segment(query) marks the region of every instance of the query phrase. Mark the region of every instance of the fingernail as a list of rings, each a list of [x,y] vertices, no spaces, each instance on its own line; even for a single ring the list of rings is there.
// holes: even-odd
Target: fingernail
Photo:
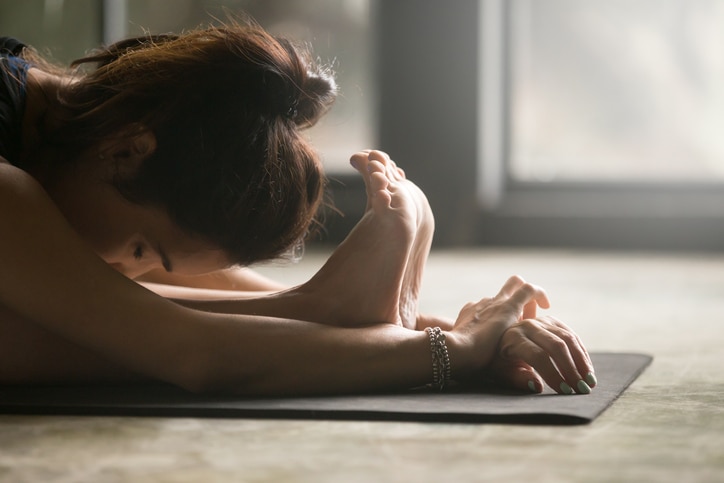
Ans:
[[[586,375],[585,380],[589,386],[593,387],[593,386],[597,385],[597,379],[593,373],[591,372],[590,372]]]
[[[529,380],[528,382],[528,386],[529,390],[533,393],[538,393],[539,391],[534,381],[533,380]]]
[[[560,389],[564,394],[569,395],[573,393],[573,389],[565,382],[562,382],[560,385]]]
[[[579,380],[577,384],[577,392],[581,394],[589,394],[591,393],[591,389],[587,383],[583,380]]]

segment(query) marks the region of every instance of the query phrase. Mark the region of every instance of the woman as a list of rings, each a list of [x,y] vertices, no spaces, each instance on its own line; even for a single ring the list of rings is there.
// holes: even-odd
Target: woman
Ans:
[[[299,132],[322,116],[335,97],[335,86],[330,73],[314,65],[302,51],[252,25],[231,24],[187,33],[125,40],[75,63],[96,67],[70,73],[51,67],[29,48],[12,39],[1,39],[0,130],[0,369],[0,383],[158,379],[192,390],[258,394],[345,392],[435,384],[440,389],[451,380],[492,375],[520,389],[541,392],[543,381],[561,393],[588,392],[596,384],[590,359],[577,336],[555,318],[536,316],[536,308],[549,306],[545,291],[514,276],[497,295],[465,306],[454,323],[416,315],[417,291],[432,237],[433,219],[425,197],[386,154],[376,151],[359,152],[350,160],[367,184],[368,210],[353,231],[310,282],[288,289],[244,269],[227,269],[280,256],[297,245],[313,224],[325,184],[318,157]]]

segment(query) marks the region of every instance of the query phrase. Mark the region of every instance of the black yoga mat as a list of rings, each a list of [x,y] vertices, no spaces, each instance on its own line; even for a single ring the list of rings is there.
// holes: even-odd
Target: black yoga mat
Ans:
[[[652,357],[643,354],[595,353],[592,356],[599,384],[590,395],[558,395],[549,389],[540,394],[521,394],[489,386],[481,387],[459,386],[448,391],[417,390],[395,393],[316,397],[259,398],[195,395],[169,385],[59,386],[0,386],[0,414],[55,414],[200,417],[377,420],[444,422],[548,424],[588,424],[611,405],[651,362]]]

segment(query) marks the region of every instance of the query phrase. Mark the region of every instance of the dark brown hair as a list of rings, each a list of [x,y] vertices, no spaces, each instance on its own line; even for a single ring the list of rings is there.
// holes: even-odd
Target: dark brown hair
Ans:
[[[323,197],[325,181],[317,154],[299,131],[314,124],[333,102],[337,90],[330,71],[316,65],[307,52],[286,40],[272,36],[254,24],[235,22],[175,35],[148,36],[124,40],[75,62],[74,65],[96,64],[96,68],[62,90],[60,100],[68,114],[49,136],[51,143],[69,152],[79,152],[99,141],[124,133],[133,135],[133,129],[150,129],[156,136],[157,148],[132,177],[119,177],[113,183],[129,200],[161,207],[184,230],[204,238],[225,251],[234,263],[244,265],[279,256],[300,240],[311,226]]]

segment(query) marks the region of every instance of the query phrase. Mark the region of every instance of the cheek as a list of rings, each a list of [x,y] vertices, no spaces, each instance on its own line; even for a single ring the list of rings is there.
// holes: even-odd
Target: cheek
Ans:
[[[81,236],[95,253],[109,263],[128,263],[132,258],[132,253],[129,253],[128,245],[128,241],[116,230],[109,229],[103,226],[97,226],[90,230],[86,230]]]
[[[74,229],[92,251],[107,261],[112,258],[121,257],[128,243],[129,238],[120,219],[107,209],[102,199],[96,199],[96,204],[87,204],[66,214],[66,218]]]

